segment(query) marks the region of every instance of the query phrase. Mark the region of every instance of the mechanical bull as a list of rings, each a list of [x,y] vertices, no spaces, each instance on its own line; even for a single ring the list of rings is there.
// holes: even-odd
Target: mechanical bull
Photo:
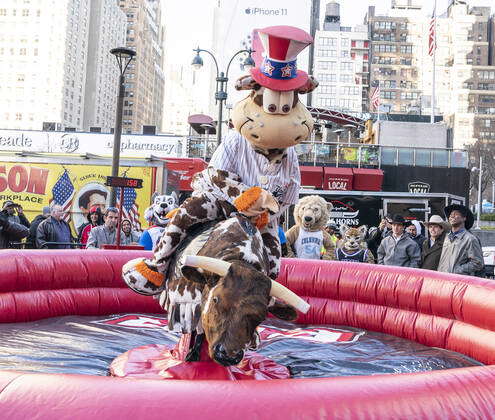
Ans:
[[[260,232],[246,216],[238,215],[227,220],[202,228],[200,232],[177,251],[170,267],[165,289],[160,296],[160,305],[168,311],[169,330],[196,335],[196,341],[186,360],[197,360],[199,346],[203,337],[207,339],[209,356],[218,363],[225,366],[234,365],[242,361],[245,349],[255,349],[260,341],[255,328],[266,318],[268,311],[280,319],[293,320],[297,317],[296,309],[305,313],[310,308],[306,302],[286,288],[268,277],[269,261]],[[143,281],[138,274],[133,273],[135,284]],[[287,302],[281,304],[277,299]]]

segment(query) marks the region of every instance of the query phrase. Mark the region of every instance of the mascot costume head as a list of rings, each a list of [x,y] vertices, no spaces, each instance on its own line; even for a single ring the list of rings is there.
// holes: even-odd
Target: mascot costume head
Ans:
[[[153,202],[145,211],[144,216],[149,223],[154,226],[159,226],[163,227],[167,225],[170,219],[170,212],[178,207],[178,199],[177,195],[174,190],[170,195],[159,195],[156,193],[154,193],[152,198]]]
[[[242,77],[236,83],[236,90],[251,90],[250,95],[235,105],[232,114],[232,122],[236,130],[246,138],[255,149],[266,155],[275,153],[308,139],[313,128],[313,120],[310,113],[299,100],[298,95],[308,93],[315,89],[318,85],[317,81],[305,72],[297,69],[296,60],[297,55],[312,42],[312,37],[303,30],[288,26],[275,26],[257,30],[259,41],[255,35],[253,45],[254,50],[262,49],[265,53],[262,62],[255,68],[251,69],[250,74]],[[257,53],[254,60],[259,62],[261,54]]]

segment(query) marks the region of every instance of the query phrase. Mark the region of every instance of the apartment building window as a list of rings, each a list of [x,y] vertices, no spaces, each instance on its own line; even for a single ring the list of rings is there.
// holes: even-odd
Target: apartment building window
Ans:
[[[341,46],[344,47],[349,47],[349,40],[350,42],[349,38],[342,38],[341,41]]]
[[[25,75],[23,74],[18,74],[17,77],[17,81],[20,82],[24,82],[25,80]]]
[[[396,23],[394,22],[380,21],[376,21],[374,25],[375,29],[388,29],[386,30],[395,29],[396,27]]]
[[[22,56],[26,56],[27,54],[27,49],[25,48],[20,48],[19,53]]]
[[[361,92],[360,91],[359,87],[353,86],[343,86],[341,87],[340,88],[340,94],[343,95],[357,95]]]
[[[485,96],[481,95],[479,99],[479,102],[484,103],[495,103],[495,96]]]
[[[329,57],[330,55],[330,53],[328,49],[318,49],[317,54],[320,57]]]
[[[401,45],[400,47],[400,51],[401,53],[412,54],[412,46],[410,45]]]
[[[409,100],[416,99],[419,97],[419,93],[415,92],[402,92],[401,95],[401,99],[407,99]]]
[[[482,79],[494,79],[495,77],[495,71],[478,71],[478,77]]]
[[[397,84],[396,80],[384,80],[383,83],[383,87],[386,88],[390,88],[395,89],[397,85]]]
[[[22,113],[16,113],[16,118],[14,118],[18,121],[21,121],[22,119]]]
[[[402,65],[412,65],[412,59],[408,58],[409,59],[403,58],[401,58],[400,63]]]
[[[29,9],[23,9],[22,12],[22,16],[25,17],[29,16]]]
[[[351,62],[346,62],[342,61],[340,66],[340,70],[345,71],[352,71],[353,69],[353,63]]]
[[[7,16],[7,9],[3,8],[1,9],[0,10],[0,16]]]
[[[484,127],[489,128],[491,125],[491,121],[493,120],[488,119],[484,119],[483,121],[482,119],[482,124],[483,122]]]
[[[347,50],[342,50],[341,53],[341,57],[345,58],[349,57],[349,51]]]
[[[341,74],[340,77],[340,82],[345,83],[352,83],[353,81],[353,76],[348,74]]]
[[[397,52],[397,49],[395,45],[385,44],[377,44],[376,46],[375,44],[374,51],[377,52],[382,52],[393,53]]]
[[[380,93],[380,97],[383,99],[396,99],[396,92],[394,91],[381,91]]]
[[[332,85],[320,85],[318,89],[318,92],[322,94],[331,94],[335,95],[337,92],[336,86]]]
[[[327,74],[321,73],[319,74],[317,80],[323,83],[324,82],[336,82],[336,74]]]

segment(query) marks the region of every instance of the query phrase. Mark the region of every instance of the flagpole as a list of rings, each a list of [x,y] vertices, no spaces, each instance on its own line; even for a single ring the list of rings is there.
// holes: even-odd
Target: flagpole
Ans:
[[[432,81],[432,86],[431,109],[431,116],[430,123],[432,124],[434,123],[435,109],[435,76],[436,70],[435,72],[436,64],[436,46],[437,48],[436,41],[436,0],[434,2],[434,28],[434,43],[433,54]]]
[[[377,88],[379,92],[378,100],[377,115],[377,121],[380,122],[380,110],[381,100],[380,96],[381,94],[380,85],[380,81],[379,79],[377,80],[378,84]]]

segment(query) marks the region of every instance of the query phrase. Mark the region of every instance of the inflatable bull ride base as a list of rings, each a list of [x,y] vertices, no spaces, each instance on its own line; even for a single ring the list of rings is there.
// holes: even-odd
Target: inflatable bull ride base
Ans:
[[[319,325],[324,324],[347,325],[406,338],[429,346],[445,348],[465,354],[487,365],[421,373],[329,378],[268,380],[258,381],[121,379],[103,376],[30,373],[0,370],[0,405],[3,418],[112,418],[155,419],[177,416],[181,418],[326,418],[493,418],[495,410],[495,284],[488,280],[422,270],[361,264],[287,259],[283,261],[279,281],[312,305],[307,314],[299,314],[297,323]],[[162,309],[155,299],[138,295],[125,286],[121,278],[122,266],[132,258],[145,255],[142,251],[11,251],[0,253],[0,322],[19,323],[67,315],[99,315],[123,313],[161,313]]]

